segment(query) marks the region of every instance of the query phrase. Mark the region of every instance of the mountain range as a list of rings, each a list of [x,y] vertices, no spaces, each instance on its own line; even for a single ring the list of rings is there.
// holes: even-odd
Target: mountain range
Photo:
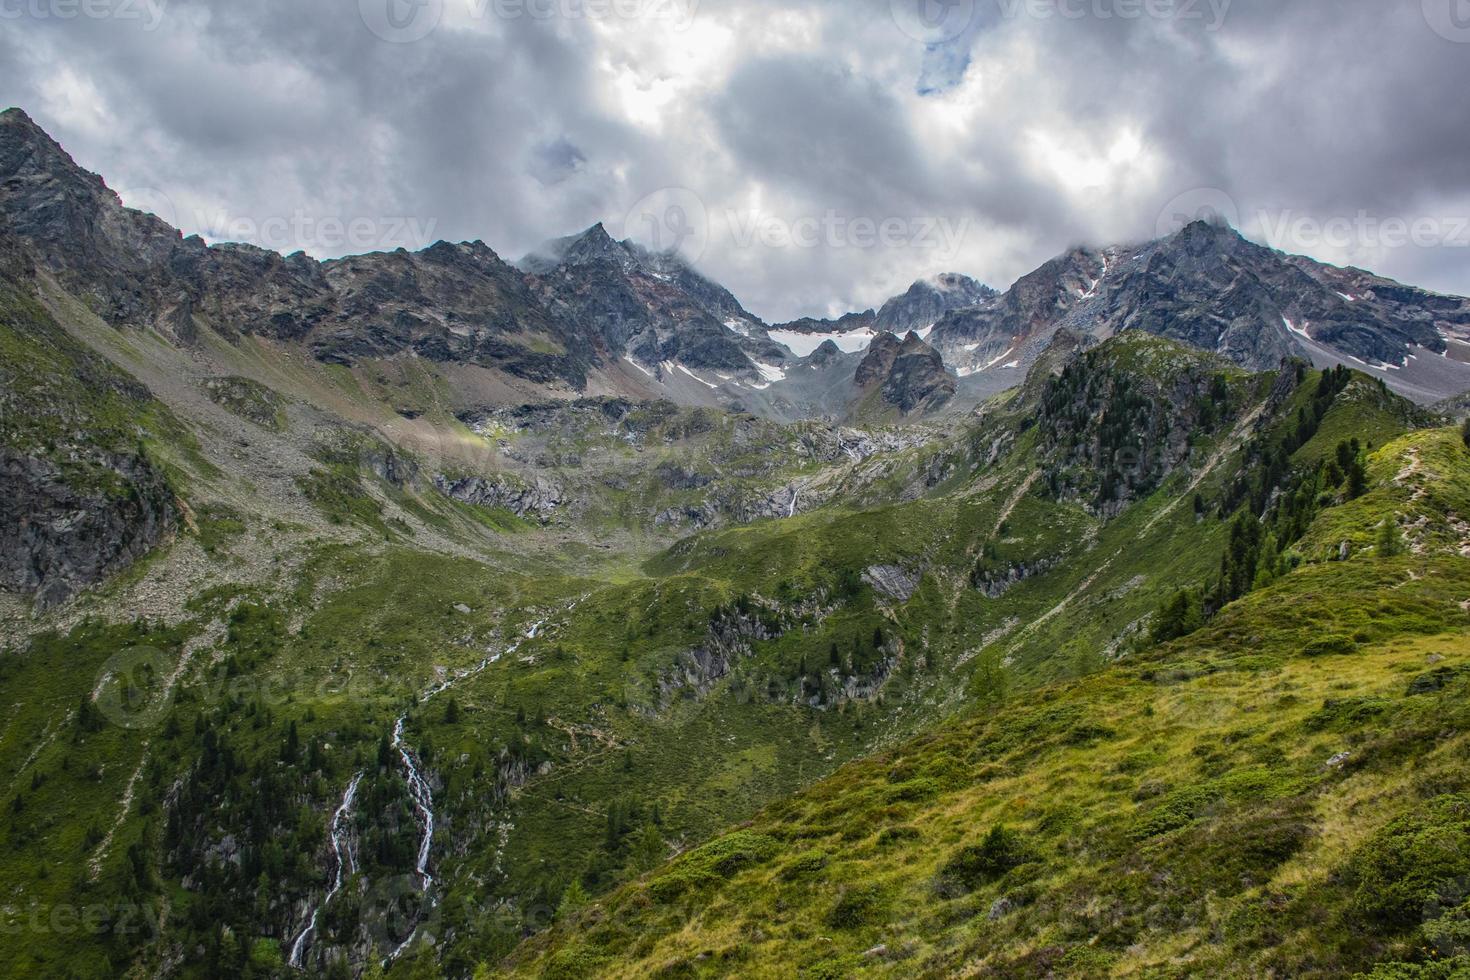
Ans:
[[[1139,246],[1074,249],[1023,277],[1003,293],[952,272],[918,282],[877,311],[769,326],[747,311],[732,294],[674,255],[611,239],[602,225],[549,243],[512,265],[482,242],[435,244],[419,252],[374,253],[324,261],[183,236],[152,215],[127,209],[96,175],[84,171],[20,109],[0,114],[0,215],[6,234],[111,324],[156,330],[187,346],[206,328],[223,336],[252,335],[299,347],[323,362],[348,364],[411,355],[484,373],[480,386],[551,397],[614,394],[749,411],[774,418],[847,417],[864,402],[855,359],[809,356],[828,338],[847,354],[862,351],[877,334],[916,335],[938,351],[959,398],[933,398],[945,385],[926,373],[883,381],[883,408],[898,416],[948,407],[963,409],[1019,381],[1059,328],[1097,340],[1138,329],[1222,354],[1243,367],[1263,371],[1294,355],[1322,367],[1345,363],[1382,375],[1391,388],[1425,404],[1470,390],[1470,301],[1407,287],[1356,269],[1341,269],[1255,245],[1227,227],[1197,222],[1166,238]]]

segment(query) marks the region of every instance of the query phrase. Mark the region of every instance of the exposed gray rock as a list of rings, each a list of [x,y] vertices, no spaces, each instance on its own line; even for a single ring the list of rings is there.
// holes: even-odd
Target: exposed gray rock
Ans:
[[[711,484],[715,480],[713,476],[671,463],[666,463],[659,466],[655,472],[658,479],[667,487],[674,490],[695,490],[703,488]]]
[[[1013,588],[1031,578],[1044,574],[1060,563],[1060,558],[1049,558],[1030,562],[1021,562],[1007,566],[1003,569],[985,568],[977,568],[972,580],[976,589],[993,599],[1002,597]]]
[[[888,300],[879,311],[876,318],[876,329],[901,335],[931,327],[950,311],[977,305],[991,299],[997,295],[995,290],[967,276],[953,273],[948,273],[915,282],[904,294]]]
[[[441,474],[434,477],[434,486],[444,495],[471,505],[508,510],[520,517],[534,516],[545,523],[565,501],[564,493],[559,487],[540,477],[528,482],[504,474],[493,477],[473,477],[451,478]]]
[[[657,514],[654,519],[654,526],[658,528],[680,528],[701,529],[713,526],[718,522],[718,514],[707,504],[704,508],[669,508]]]
[[[235,376],[208,378],[204,383],[204,391],[215,403],[236,415],[264,428],[278,430],[281,426],[280,410],[285,401],[273,390],[251,379]]]
[[[883,333],[874,340],[856,372],[855,383],[861,391],[879,389],[883,401],[905,414],[940,408],[952,399],[957,389],[956,381],[947,371],[940,354],[912,332],[902,342],[891,334]]]
[[[867,568],[862,575],[862,580],[871,586],[878,593],[888,599],[900,602],[907,602],[917,590],[921,579],[921,575],[893,565],[881,565]]]
[[[929,339],[951,366],[984,373],[1003,361],[1029,368],[1056,330],[1067,329],[1100,340],[1127,330],[1141,330],[1215,352],[1252,371],[1274,370],[1285,358],[1298,357],[1323,367],[1341,363],[1372,371],[1407,397],[1426,404],[1470,387],[1470,367],[1436,355],[1447,352],[1447,343],[1470,338],[1470,301],[1420,290],[1355,269],[1338,268],[1250,243],[1228,226],[1199,221],[1168,237],[1140,245],[1072,250],[1023,277],[1004,294],[944,315]]]
[[[600,346],[575,322],[559,322],[530,290],[522,275],[482,243],[437,243],[420,252],[374,253],[320,262],[300,252],[288,256],[243,244],[208,245],[199,237],[186,238],[155,216],[127,209],[98,176],[82,169],[21,111],[0,113],[0,230],[25,245],[49,271],[115,326],[153,327],[182,345],[194,342],[196,316],[226,335],[251,334],[306,342],[321,360],[343,363],[410,352],[432,360],[465,362],[498,368],[535,382],[581,386]]]
[[[385,446],[378,445],[362,454],[362,463],[381,479],[396,487],[401,489],[411,484],[417,479],[419,471],[418,463],[413,459]]]
[[[66,467],[53,461],[0,448],[0,587],[34,594],[40,608],[50,608],[130,565],[153,548],[175,527],[176,515],[172,494],[163,479],[142,457],[74,450]]]

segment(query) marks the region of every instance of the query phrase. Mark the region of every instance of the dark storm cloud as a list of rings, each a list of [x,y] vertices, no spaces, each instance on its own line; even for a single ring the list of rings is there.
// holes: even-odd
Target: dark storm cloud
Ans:
[[[165,200],[186,230],[326,253],[480,237],[509,258],[601,219],[618,228],[634,204],[671,187],[694,199],[708,224],[699,263],[769,319],[873,305],[917,277],[953,268],[1002,286],[1069,245],[1150,238],[1170,210],[1222,199],[1251,236],[1440,289],[1470,292],[1470,231],[1456,238],[1457,220],[1470,214],[1470,48],[1447,15],[1454,0],[1365,0],[1321,3],[1238,0],[982,0],[920,9],[921,0],[703,0],[432,0],[433,28],[412,43],[393,43],[384,0],[301,2],[113,0],[114,18],[59,17],[50,0],[0,0],[0,102],[24,106],[86,165],[138,202]],[[322,232],[321,219],[374,221],[378,239],[344,241]],[[905,231],[881,243],[865,235],[864,221]],[[942,219],[953,233],[945,242],[924,227]],[[1424,232],[1401,242],[1395,220]]]

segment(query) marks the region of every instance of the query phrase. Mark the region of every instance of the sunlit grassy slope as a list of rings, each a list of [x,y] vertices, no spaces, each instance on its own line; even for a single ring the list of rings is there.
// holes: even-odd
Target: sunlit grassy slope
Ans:
[[[1376,488],[1360,499],[1325,512],[1308,536],[1307,554],[1343,540],[1363,545],[1349,560],[1312,562],[1228,607],[1207,628],[1080,680],[1019,694],[999,693],[928,735],[851,766],[560,923],[513,958],[509,973],[548,976],[1340,976],[1379,969],[1381,976],[1459,977],[1467,967],[1470,878],[1470,614],[1470,562],[1461,556],[1457,515],[1470,510],[1470,456],[1454,431],[1435,430],[1395,440],[1372,457]],[[1427,528],[1405,555],[1379,557],[1369,543],[1386,515]]]

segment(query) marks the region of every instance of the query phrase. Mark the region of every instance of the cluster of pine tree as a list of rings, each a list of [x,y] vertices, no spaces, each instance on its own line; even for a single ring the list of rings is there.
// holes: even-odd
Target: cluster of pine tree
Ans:
[[[1230,534],[1216,577],[1202,588],[1180,590],[1168,598],[1156,614],[1150,636],[1155,644],[1185,636],[1200,628],[1227,604],[1278,579],[1303,559],[1290,548],[1302,537],[1322,508],[1362,496],[1367,490],[1366,452],[1357,438],[1346,440],[1338,444],[1334,454],[1309,467],[1293,466],[1291,457],[1318,433],[1323,418],[1352,378],[1351,371],[1340,367],[1321,371],[1313,398],[1299,410],[1295,426],[1275,437],[1259,436],[1245,447],[1246,467],[1226,491],[1217,512],[1230,518]],[[1196,513],[1202,516],[1209,510],[1198,495],[1195,502]],[[1305,380],[1305,368],[1297,367],[1299,380]]]

